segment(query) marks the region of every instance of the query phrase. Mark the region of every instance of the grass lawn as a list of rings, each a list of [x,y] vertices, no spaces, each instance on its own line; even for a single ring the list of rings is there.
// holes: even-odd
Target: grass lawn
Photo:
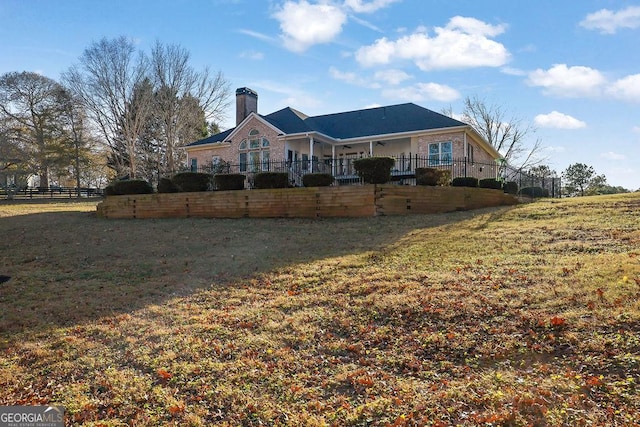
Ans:
[[[254,219],[104,220],[95,216],[95,203],[0,204],[0,274],[13,277],[0,286],[0,405],[58,404],[65,407],[69,425],[117,426],[124,425],[318,426],[579,425],[637,425],[640,413],[640,193],[625,195],[542,201],[526,205],[447,214],[351,219]]]

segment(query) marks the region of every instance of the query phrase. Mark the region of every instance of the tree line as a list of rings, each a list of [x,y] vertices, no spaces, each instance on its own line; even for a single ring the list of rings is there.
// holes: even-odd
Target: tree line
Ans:
[[[149,53],[138,50],[132,41],[124,37],[96,41],[85,49],[77,62],[62,74],[60,81],[31,72],[11,72],[0,76],[0,175],[11,171],[40,176],[39,187],[49,187],[51,183],[71,183],[75,186],[104,186],[107,180],[126,177],[156,182],[162,176],[175,173],[185,161],[184,145],[218,131],[217,125],[224,117],[230,93],[229,85],[221,72],[211,72],[208,68],[197,70],[190,66],[190,52],[178,45],[166,45],[156,41]]]

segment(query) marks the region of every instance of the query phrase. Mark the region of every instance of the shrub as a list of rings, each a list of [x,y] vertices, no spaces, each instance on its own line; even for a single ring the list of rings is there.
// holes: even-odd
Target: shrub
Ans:
[[[513,181],[506,181],[503,186],[504,192],[510,194],[514,194],[514,195],[518,193],[518,186],[517,182]]]
[[[288,173],[284,172],[263,172],[255,175],[254,180],[254,187],[258,189],[283,188],[288,188],[289,182]]]
[[[451,184],[452,186],[461,187],[478,187],[478,179],[474,177],[458,177],[453,179]]]
[[[521,189],[520,190],[519,194],[523,196],[526,196],[536,198],[545,197],[549,197],[549,191],[541,187],[525,187]]]
[[[415,172],[416,178],[416,184],[426,186],[441,186],[448,185],[451,178],[451,170],[442,170],[434,168],[416,168]]]
[[[157,189],[158,193],[175,193],[181,191],[178,187],[171,179],[167,178],[160,178]]]
[[[236,190],[240,190],[244,189],[244,185],[246,177],[242,174],[214,174],[215,189],[223,191]]]
[[[173,176],[172,181],[175,186],[182,192],[194,192],[207,191],[213,189],[213,177],[211,174],[194,172],[182,172],[184,173],[179,173]]]
[[[395,159],[388,157],[370,157],[368,158],[364,158],[358,159],[353,162],[353,165],[358,175],[363,179],[365,183],[376,184],[382,184],[391,180],[391,169],[395,163]]]
[[[320,187],[329,186],[334,182],[334,178],[331,174],[323,173],[311,173],[303,176],[302,182],[304,187]]]
[[[503,187],[503,182],[493,178],[485,178],[487,179],[483,179],[479,180],[478,185],[481,188],[485,188],[501,190]]]
[[[119,195],[142,194],[149,194],[153,193],[153,189],[151,185],[147,181],[141,180],[123,180],[121,181],[116,181],[107,186],[104,191],[105,195]]]

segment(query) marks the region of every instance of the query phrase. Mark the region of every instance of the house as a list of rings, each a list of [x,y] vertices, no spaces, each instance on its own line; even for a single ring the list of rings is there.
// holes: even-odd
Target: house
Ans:
[[[236,127],[192,143],[186,146],[188,166],[193,170],[220,170],[221,165],[225,166],[224,170],[236,173],[247,173],[271,170],[295,171],[291,180],[297,183],[302,175],[313,172],[332,173],[337,179],[353,177],[352,159],[369,156],[390,156],[397,159],[393,174],[411,178],[416,167],[453,167],[460,162],[464,162],[464,172],[453,170],[453,176],[497,177],[496,163],[502,156],[470,126],[462,122],[411,103],[316,116],[309,116],[290,107],[265,115],[258,113],[258,93],[246,87],[236,90]],[[482,164],[492,167],[483,169]]]

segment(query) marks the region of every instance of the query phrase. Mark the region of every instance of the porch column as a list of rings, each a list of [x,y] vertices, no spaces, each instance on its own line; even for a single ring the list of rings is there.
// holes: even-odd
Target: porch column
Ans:
[[[313,136],[310,136],[310,157],[309,155],[310,161],[310,167],[309,169],[310,173],[314,173],[313,166],[314,147],[314,140]]]
[[[335,145],[332,145],[332,175],[335,176],[337,175],[337,164],[336,153],[336,149]]]
[[[369,155],[371,158],[373,155],[373,141],[371,141],[369,142],[370,148],[369,146],[370,150]]]

